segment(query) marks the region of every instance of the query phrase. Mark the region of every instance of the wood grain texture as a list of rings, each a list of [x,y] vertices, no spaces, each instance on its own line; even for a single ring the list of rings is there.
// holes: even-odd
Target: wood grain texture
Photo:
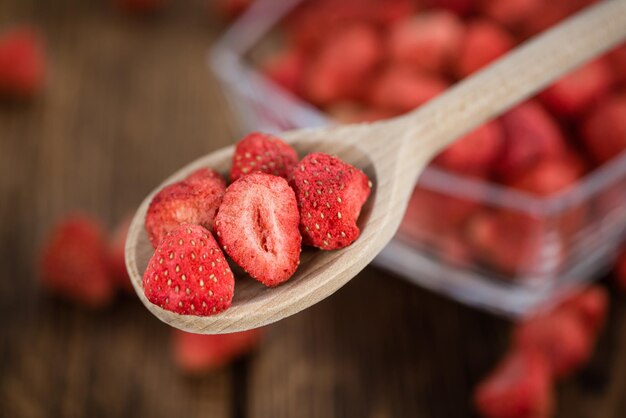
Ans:
[[[135,214],[127,240],[126,255],[128,270],[136,292],[148,310],[167,324],[191,332],[211,334],[241,331],[269,324],[301,311],[333,294],[370,263],[392,238],[399,226],[418,176],[429,161],[448,144],[541,90],[554,80],[626,39],[626,0],[611,0],[593,6],[524,44],[485,69],[471,76],[420,108],[400,117],[375,123],[291,131],[282,135],[302,156],[311,151],[319,151],[334,154],[364,171],[375,186],[360,215],[359,224],[361,235],[352,245],[337,251],[304,251],[298,269],[289,281],[275,288],[269,289],[245,277],[238,281],[232,307],[221,313],[207,317],[175,314],[149,302],[144,294],[142,278],[153,251],[144,228],[146,214],[153,196],[166,184],[181,180],[200,167],[211,167],[226,174],[232,157],[233,146],[204,156],[180,169],[146,197]]]
[[[0,106],[0,417],[198,417],[267,418],[387,417],[462,418],[474,416],[470,402],[473,385],[491,368],[505,350],[510,324],[409,284],[385,272],[369,267],[335,295],[310,309],[269,327],[262,345],[252,357],[204,378],[189,380],[176,373],[169,356],[169,331],[133,297],[122,297],[108,310],[93,314],[49,295],[38,285],[35,260],[42,237],[55,220],[69,210],[82,209],[101,216],[111,226],[139,203],[142,197],[170,173],[194,158],[230,143],[232,130],[224,103],[205,67],[206,50],[218,29],[206,20],[204,1],[171,2],[166,15],[142,21],[120,17],[107,8],[105,1],[65,0],[46,1],[4,0],[0,2],[0,27],[9,22],[29,20],[41,25],[48,41],[51,72],[46,94],[27,106]],[[558,418],[621,418],[626,407],[626,298],[615,295],[610,319],[590,366],[557,387]]]
[[[0,30],[10,23],[33,22],[39,25],[46,39],[50,72],[45,93],[31,104],[0,104],[0,260],[3,274],[0,284],[0,417],[133,417],[210,416],[218,418],[232,416],[232,377],[228,368],[198,381],[188,381],[173,367],[169,348],[171,330],[148,314],[135,297],[124,296],[109,310],[93,314],[49,295],[37,285],[37,256],[42,237],[55,220],[69,211],[81,210],[96,214],[110,226],[138,205],[140,198],[169,171],[198,155],[231,142],[229,121],[221,97],[205,65],[205,53],[220,28],[210,22],[204,2],[171,5],[166,15],[138,21],[118,14],[104,1],[29,2],[0,0]]]

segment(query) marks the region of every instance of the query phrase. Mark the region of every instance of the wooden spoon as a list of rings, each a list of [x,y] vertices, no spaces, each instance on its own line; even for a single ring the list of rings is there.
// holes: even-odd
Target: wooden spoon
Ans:
[[[126,243],[126,263],[135,290],[146,307],[157,317],[171,326],[190,332],[209,334],[239,331],[262,326],[294,314],[328,297],[345,284],[367,265],[393,237],[399,225],[418,177],[431,158],[456,139],[534,94],[568,71],[607,50],[626,38],[626,0],[605,0],[569,19],[553,29],[524,44],[497,62],[451,88],[441,96],[407,115],[382,122],[293,131],[280,135],[295,147],[301,155],[314,151],[331,153],[364,170],[374,185],[372,194],[362,211],[359,223],[362,232],[357,241],[345,249],[335,251],[303,250],[300,268],[289,281],[275,288],[267,288],[249,278],[238,278],[232,307],[222,313],[208,317],[181,315],[163,309],[149,302],[143,293],[142,276],[153,251],[144,229],[144,219],[152,196],[166,184],[180,180],[199,167],[211,167],[223,173],[228,173],[234,147],[218,150],[195,161],[172,175],[145,199],[134,216]],[[363,301],[363,309],[370,309],[376,300],[376,294]]]

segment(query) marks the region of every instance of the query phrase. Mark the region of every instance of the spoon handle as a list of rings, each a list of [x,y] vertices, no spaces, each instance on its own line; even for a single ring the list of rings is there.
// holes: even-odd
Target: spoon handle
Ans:
[[[359,140],[374,156],[388,153],[393,140],[400,141],[400,158],[395,159],[396,169],[407,181],[414,182],[425,164],[450,143],[543,89],[552,82],[576,67],[608,50],[626,38],[626,0],[605,0],[586,9],[552,29],[528,41],[496,62],[452,87],[440,96],[414,111],[403,116],[387,121],[371,124],[361,131],[355,126],[356,136],[362,136]],[[380,140],[389,137],[388,141]]]

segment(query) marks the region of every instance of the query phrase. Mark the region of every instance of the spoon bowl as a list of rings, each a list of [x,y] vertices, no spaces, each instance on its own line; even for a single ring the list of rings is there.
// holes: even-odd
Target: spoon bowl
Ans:
[[[127,263],[134,287],[140,299],[159,319],[179,329],[199,333],[216,333],[237,331],[261,326],[292,314],[332,294],[364,268],[389,240],[397,228],[400,220],[392,217],[391,199],[387,198],[386,204],[378,203],[380,184],[386,184],[392,180],[379,177],[381,170],[365,151],[347,141],[331,142],[320,140],[310,131],[304,136],[299,132],[280,136],[288,140],[301,156],[316,150],[337,155],[343,160],[362,169],[373,183],[372,191],[368,200],[363,207],[358,222],[362,234],[355,243],[341,251],[322,251],[304,247],[301,255],[300,264],[296,273],[290,280],[276,288],[268,288],[244,274],[237,274],[240,269],[233,265],[236,276],[236,290],[231,307],[222,313],[207,317],[177,314],[163,309],[149,302],[144,294],[141,278],[154,251],[144,227],[145,216],[152,197],[165,185],[181,180],[194,171],[203,167],[210,167],[227,177],[235,147],[227,147],[205,156],[184,167],[166,180],[144,200],[132,221],[127,240]],[[393,223],[386,228],[369,225],[388,221],[394,219]],[[333,278],[333,280],[320,280],[320,275]],[[385,237],[379,237],[386,230],[390,231]],[[402,208],[395,211],[401,216]],[[326,135],[327,129],[319,132]],[[251,317],[250,312],[257,313]]]
[[[570,70],[607,50],[626,38],[626,0],[608,0],[591,7],[521,46],[487,68],[459,83],[435,99],[409,114],[382,122],[290,131],[280,135],[302,155],[315,151],[333,154],[364,171],[373,184],[372,192],[359,217],[360,236],[352,245],[337,251],[303,250],[299,268],[291,279],[275,288],[268,288],[244,275],[237,275],[234,299],[230,308],[216,315],[205,317],[182,315],[162,309],[148,301],[143,292],[142,277],[153,251],[144,228],[145,216],[152,197],[165,185],[180,180],[201,167],[211,167],[226,176],[230,167],[234,146],[220,149],[197,160],[177,171],[145,198],[134,216],[126,241],[126,261],[129,274],[137,294],[146,307],[163,322],[189,332],[211,334],[240,331],[263,326],[294,314],[330,296],[363,269],[393,237],[400,223],[417,178],[428,162],[444,148],[458,138],[534,94]]]

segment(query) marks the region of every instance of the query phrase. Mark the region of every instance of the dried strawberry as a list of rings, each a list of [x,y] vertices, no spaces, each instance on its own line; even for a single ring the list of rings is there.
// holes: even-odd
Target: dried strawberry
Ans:
[[[549,366],[543,354],[536,350],[529,350],[513,349],[502,361],[492,373],[484,379],[475,390],[474,401],[477,409],[484,418],[547,418],[551,416],[552,409],[552,377]]]
[[[495,161],[501,153],[504,142],[503,132],[499,121],[495,120],[483,125],[456,141],[435,158],[434,163],[448,170],[460,173],[479,176],[486,175]]]
[[[53,229],[42,251],[41,266],[42,283],[52,291],[73,300],[94,308],[102,307],[111,301],[114,293],[114,289],[109,274],[106,257],[106,239],[99,222],[83,214],[74,214],[59,222]]]
[[[173,356],[176,364],[183,372],[191,374],[198,374],[210,372],[226,365],[235,359],[249,353],[257,347],[262,333],[260,328],[246,331],[228,334],[205,335],[193,334],[178,330],[173,330]]]
[[[477,0],[427,0],[423,3],[427,6],[445,9],[453,12],[461,16],[465,16],[471,14],[475,9],[478,2]]]
[[[565,76],[540,93],[539,97],[546,106],[554,113],[563,116],[573,117],[581,114],[609,92],[613,82],[613,75],[606,59],[599,59],[588,63]]]
[[[621,47],[617,48],[611,52],[608,56],[609,62],[611,65],[613,71],[613,75],[616,81],[620,84],[622,88],[626,86],[626,44],[623,44]]]
[[[305,76],[303,86],[306,97],[314,103],[320,105],[324,105],[337,101],[357,98],[365,92],[367,84],[371,75],[383,58],[383,48],[382,41],[375,29],[365,24],[357,24],[344,27],[334,32],[332,37],[320,47],[319,51],[312,58]]]
[[[401,224],[400,233],[410,240],[434,246],[438,244],[443,236],[455,234],[463,228],[464,224],[479,206],[478,201],[458,197],[421,187],[416,187],[409,201],[408,206]]]
[[[448,264],[457,265],[464,265],[468,266],[471,265],[472,259],[471,251],[461,235],[455,231],[439,237],[437,241],[437,247],[439,254],[438,254],[441,261]]]
[[[566,149],[564,136],[555,120],[536,101],[527,101],[516,107],[500,118],[504,130],[505,144],[502,155],[498,158],[494,168],[497,175],[505,182],[513,181],[526,173],[528,169],[542,160],[558,158],[564,155]]]
[[[313,51],[326,41],[330,41],[335,36],[335,32],[350,25],[366,23],[378,27],[385,27],[397,21],[410,16],[416,11],[416,2],[411,0],[317,0],[315,1],[303,2],[293,15],[288,17],[287,30],[291,43],[304,50]]]
[[[548,29],[560,21],[587,6],[598,0],[552,0],[548,2],[543,1],[540,6],[533,15],[524,21],[522,33],[527,37],[533,36],[540,32]]]
[[[542,257],[541,250],[544,246],[542,223],[536,218],[516,212],[504,210],[496,211],[483,210],[474,214],[468,219],[465,230],[466,239],[474,254],[478,259],[507,274],[529,274],[539,269],[556,268],[562,261],[563,255],[563,243],[560,237],[554,237],[551,257],[548,261]]]
[[[21,99],[30,98],[39,92],[43,87],[45,75],[45,62],[43,42],[35,30],[28,27],[20,27],[5,32],[0,35],[0,96],[6,96],[10,98]]]
[[[593,335],[589,333],[584,323],[578,315],[569,311],[557,311],[531,318],[522,323],[515,328],[514,342],[516,346],[525,349],[540,350],[547,358],[555,377],[560,378],[570,375],[589,359],[592,349],[593,341]]]
[[[498,25],[486,20],[478,20],[470,23],[466,28],[465,34],[456,66],[456,73],[459,78],[463,78],[476,71],[508,52],[514,45],[514,41],[507,31]]]
[[[168,233],[158,246],[148,265],[143,277],[144,292],[148,300],[161,308],[181,314],[204,316],[216,314],[228,308],[231,304],[234,292],[234,277],[219,246],[209,231],[200,225],[182,224]]]
[[[252,277],[267,286],[275,286],[289,279],[297,269],[301,248],[301,238],[298,227],[300,220],[295,194],[284,178],[262,173],[254,173],[243,177],[231,184],[227,189],[215,220],[215,227],[218,240],[228,255]]]
[[[419,73],[400,67],[392,67],[380,75],[372,84],[369,96],[369,102],[372,106],[381,109],[385,109],[397,113],[403,113],[417,108],[446,90],[448,85],[446,81],[437,76],[424,73]]]
[[[568,150],[566,154],[558,158],[545,159],[532,166],[514,180],[506,183],[510,187],[542,197],[549,197],[559,193],[563,193],[574,186],[586,171],[586,163],[572,150]],[[564,239],[578,232],[585,221],[589,211],[587,205],[583,204],[565,206],[554,220],[554,224],[563,235]]]
[[[331,250],[345,247],[355,241],[358,237],[360,232],[356,223],[363,205],[370,194],[371,184],[363,172],[335,157],[322,153],[312,153],[302,159],[292,174],[290,184],[294,189],[300,210],[301,217],[300,226],[304,244],[313,246],[326,250]]]
[[[575,293],[567,297],[557,308],[560,311],[570,311],[580,319],[590,335],[595,336],[603,326],[608,312],[608,292],[602,287],[597,285],[593,285],[584,290]]]
[[[255,172],[261,172],[286,178],[298,162],[298,156],[295,150],[279,138],[271,135],[257,132],[253,132],[238,142],[233,156],[232,165],[230,173],[231,180],[234,181],[247,174]]]
[[[297,95],[301,93],[301,86],[306,62],[304,54],[298,50],[293,48],[283,50],[271,56],[263,62],[262,70],[269,78],[288,91]]]
[[[149,238],[155,248],[169,231],[183,223],[198,224],[212,230],[214,218],[225,191],[225,183],[219,174],[210,169],[204,168],[196,171],[182,181],[174,183],[165,187],[154,196],[146,213],[145,225]]]
[[[589,152],[596,162],[600,163],[604,163],[622,153],[626,147],[626,94],[609,97],[598,105],[586,118],[582,127],[582,137],[584,144]]]
[[[542,0],[518,0],[514,1],[506,0],[482,0],[481,5],[482,11],[486,16],[507,27],[517,26],[522,23],[531,18],[537,13],[541,11],[543,4]]]
[[[450,12],[442,10],[435,10],[422,13],[415,16],[398,22],[391,27],[388,39],[388,46],[391,59],[398,65],[407,66],[417,71],[444,71],[456,56],[459,51],[462,40],[464,28],[459,19]]]
[[[585,172],[585,165],[581,158],[571,150],[566,157],[560,158],[545,159],[530,168],[517,179],[507,184],[511,187],[541,196],[550,196],[566,189],[574,185]]]

